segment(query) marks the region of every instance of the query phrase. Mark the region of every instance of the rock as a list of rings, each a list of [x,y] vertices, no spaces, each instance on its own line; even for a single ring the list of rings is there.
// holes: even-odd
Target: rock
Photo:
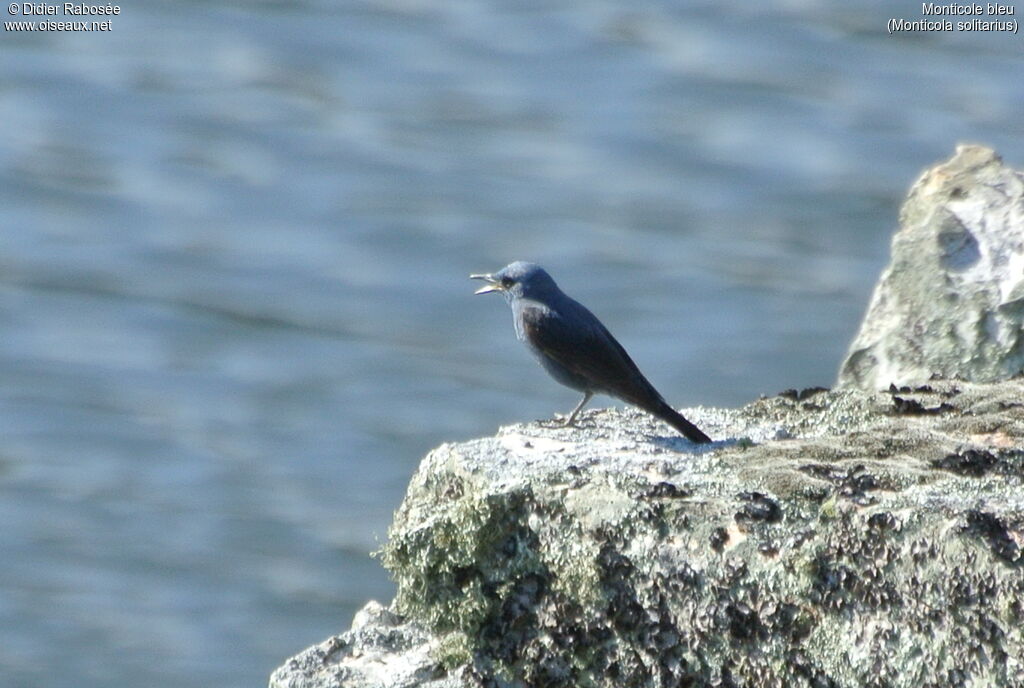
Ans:
[[[457,673],[440,675],[431,656],[436,650],[432,637],[415,623],[404,621],[375,601],[371,601],[355,616],[351,630],[304,651],[276,670],[270,678],[270,688],[329,688],[339,686],[387,686],[397,688],[456,688],[463,685]]]
[[[308,650],[275,672],[271,686],[434,686],[751,686],[1020,686],[1024,645],[1024,379],[991,384],[933,381],[929,386],[868,393],[858,390],[790,392],[731,411],[696,409],[685,412],[715,437],[742,437],[698,448],[641,412],[605,410],[586,413],[583,428],[553,429],[532,424],[503,427],[495,437],[438,447],[424,459],[396,516],[383,557],[399,588],[390,612],[373,603],[345,635]]]
[[[893,237],[891,262],[881,276],[860,329],[840,370],[838,385],[874,390],[896,385],[922,384],[934,375],[977,381],[1005,380],[1024,371],[1024,175],[1004,165],[992,149],[976,146],[960,146],[952,159],[925,172],[915,184],[901,210],[900,229]]]
[[[496,436],[437,448],[424,459],[395,518],[382,559],[397,583],[397,596],[388,609],[373,601],[356,616],[351,630],[300,653],[272,674],[271,688],[514,688],[651,686],[937,688],[941,686],[1024,686],[1024,357],[1024,179],[985,148],[961,147],[953,159],[921,176],[904,206],[891,260],[840,375],[841,389],[790,390],[735,410],[695,409],[685,413],[720,442],[695,446],[640,411],[590,411],[576,428],[549,428],[537,423],[502,428]]]

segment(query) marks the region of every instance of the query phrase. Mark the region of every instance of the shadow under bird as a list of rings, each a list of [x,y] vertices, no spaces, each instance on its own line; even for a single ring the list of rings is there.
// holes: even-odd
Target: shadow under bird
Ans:
[[[495,274],[474,274],[469,278],[483,280],[488,283],[474,293],[501,292],[512,309],[517,338],[525,343],[550,375],[559,383],[583,393],[583,398],[564,423],[570,426],[587,402],[597,393],[613,396],[642,409],[664,421],[695,443],[711,443],[709,437],[669,405],[644,376],[624,349],[599,320],[585,307],[561,291],[546,271],[536,264],[521,261],[512,263]]]

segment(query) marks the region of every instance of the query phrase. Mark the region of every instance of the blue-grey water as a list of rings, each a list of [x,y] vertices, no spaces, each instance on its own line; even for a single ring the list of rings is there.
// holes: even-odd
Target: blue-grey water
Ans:
[[[735,405],[790,387],[830,384],[886,257],[901,198],[921,168],[950,156],[958,140],[992,144],[1013,164],[1024,164],[1024,66],[1020,36],[976,33],[885,34],[888,17],[920,18],[920,3],[885,0],[647,1],[373,0],[278,2],[139,2],[126,3],[106,33],[14,33],[0,36],[0,685],[58,688],[255,686],[289,655],[348,626],[353,613],[367,598],[389,599],[393,589],[373,558],[418,459],[437,443],[493,433],[497,426],[567,411],[577,397],[551,382],[514,340],[508,310],[498,297],[474,297],[466,276],[521,258],[544,263],[566,290],[597,312],[673,404]]]

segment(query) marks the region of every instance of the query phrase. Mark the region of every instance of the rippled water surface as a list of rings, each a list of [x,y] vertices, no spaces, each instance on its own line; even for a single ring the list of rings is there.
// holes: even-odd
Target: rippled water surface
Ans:
[[[576,395],[551,383],[514,340],[508,311],[499,298],[474,297],[466,276],[521,258],[543,263],[566,290],[597,312],[674,405],[734,405],[790,387],[830,384],[886,257],[901,198],[917,173],[967,139],[993,145],[1012,163],[1024,165],[1024,75],[1020,37],[985,34],[885,34],[888,17],[919,18],[919,2],[541,2],[389,0],[299,2],[130,3],[103,33],[13,33],[0,35],[0,622],[0,683],[6,686],[254,686],[289,655],[345,627],[367,598],[390,599],[391,583],[369,552],[378,547],[418,459],[435,444],[492,433],[498,426],[571,409]]]

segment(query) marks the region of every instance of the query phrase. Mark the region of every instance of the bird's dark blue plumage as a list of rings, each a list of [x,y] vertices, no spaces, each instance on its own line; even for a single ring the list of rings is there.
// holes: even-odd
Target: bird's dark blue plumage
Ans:
[[[711,442],[704,433],[668,405],[646,378],[616,339],[590,311],[560,290],[548,273],[536,264],[518,261],[493,274],[472,275],[471,279],[483,279],[488,283],[475,293],[501,292],[512,309],[517,337],[524,342],[555,381],[585,394],[582,400],[566,420],[570,424],[594,393],[600,393],[616,397],[645,410],[667,422],[693,442]]]

